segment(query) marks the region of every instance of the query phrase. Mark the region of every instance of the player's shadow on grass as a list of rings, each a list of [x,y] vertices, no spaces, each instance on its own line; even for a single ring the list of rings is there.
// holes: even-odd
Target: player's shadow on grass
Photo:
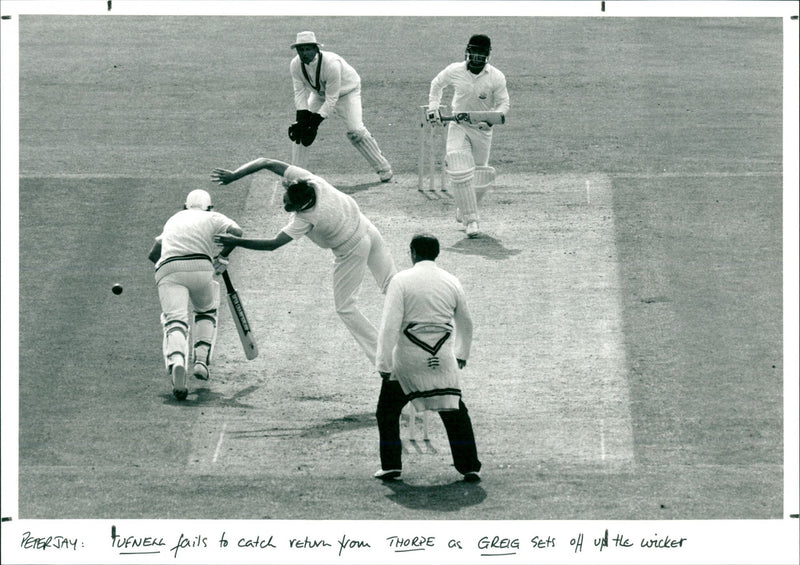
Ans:
[[[364,183],[350,186],[346,185],[336,185],[336,187],[339,191],[349,195],[360,192],[368,190],[374,187],[379,186],[384,183],[378,181],[374,181],[376,182]]]
[[[251,394],[260,387],[254,386],[249,386],[237,392],[229,398],[208,388],[204,387],[189,390],[189,394],[186,400],[179,401],[170,393],[164,395],[166,404],[174,404],[189,407],[210,407],[208,406],[218,407],[253,408],[254,406],[240,401],[240,399]]]
[[[478,237],[474,238],[464,238],[445,250],[463,254],[481,256],[487,259],[494,260],[504,260],[521,253],[521,250],[505,248],[499,240],[486,234],[482,234]]]
[[[305,429],[299,436],[306,438],[317,438],[326,436],[332,434],[373,427],[377,426],[376,419],[374,413],[349,414],[340,418],[332,419],[309,428]]]
[[[414,510],[428,510],[442,512],[455,512],[463,508],[477,505],[483,502],[487,495],[486,491],[478,484],[457,481],[443,485],[434,485],[418,486],[410,485],[402,481],[389,481],[385,483],[393,492],[387,495],[388,499],[404,507]]]

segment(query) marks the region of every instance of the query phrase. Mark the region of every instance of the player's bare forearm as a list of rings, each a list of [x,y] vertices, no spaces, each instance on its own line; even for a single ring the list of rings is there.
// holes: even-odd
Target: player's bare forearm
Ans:
[[[278,175],[282,176],[289,165],[286,163],[278,160],[266,158],[258,158],[241,166],[233,171],[219,168],[215,168],[212,172],[211,177],[212,181],[222,185],[226,185],[243,177],[265,169],[269,170]]]
[[[275,238],[269,239],[243,238],[227,234],[224,234],[215,236],[215,242],[226,248],[230,248],[241,247],[246,249],[262,251],[272,251],[282,246],[291,241],[291,238],[283,232],[280,232]]]

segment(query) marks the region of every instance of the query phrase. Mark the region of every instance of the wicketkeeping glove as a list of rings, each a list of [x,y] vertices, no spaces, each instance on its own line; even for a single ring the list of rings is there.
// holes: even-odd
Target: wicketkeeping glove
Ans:
[[[316,137],[319,126],[324,119],[320,114],[314,113],[310,113],[305,124],[305,127],[301,134],[300,141],[306,147],[312,144]]]
[[[290,125],[288,129],[288,135],[291,141],[300,144],[302,136],[308,124],[311,120],[311,116],[314,114],[308,110],[305,109],[296,111],[296,121]]]
[[[306,109],[301,110],[296,110],[296,122],[301,124],[305,124],[309,122],[310,118],[313,114],[312,112]]]
[[[303,132],[305,128],[305,125],[295,122],[289,126],[288,131],[288,135],[291,141],[299,144]]]

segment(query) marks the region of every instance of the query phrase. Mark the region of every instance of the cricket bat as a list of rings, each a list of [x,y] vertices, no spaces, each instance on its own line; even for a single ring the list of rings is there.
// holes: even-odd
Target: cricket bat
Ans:
[[[491,125],[505,124],[505,116],[503,112],[495,111],[470,111],[468,112],[459,112],[449,116],[441,116],[441,121],[444,122],[451,121],[468,123],[473,124],[477,124],[480,122],[486,122]]]
[[[222,274],[226,288],[227,296],[227,300],[246,358],[249,360],[255,359],[258,355],[258,347],[238,292],[235,288],[226,269]]]

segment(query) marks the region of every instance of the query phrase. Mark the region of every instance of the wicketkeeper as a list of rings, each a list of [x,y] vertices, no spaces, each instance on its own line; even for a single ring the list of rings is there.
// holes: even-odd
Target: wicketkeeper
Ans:
[[[355,69],[336,53],[321,50],[322,44],[317,42],[314,32],[304,31],[297,34],[296,40],[290,47],[297,51],[297,56],[291,60],[290,69],[293,84],[296,119],[288,129],[289,138],[294,142],[292,153],[292,164],[307,169],[308,148],[314,141],[321,123],[335,113],[345,122],[347,139],[361,153],[383,182],[389,182],[393,175],[390,163],[383,155],[378,143],[362,122],[361,79]]]
[[[223,214],[214,211],[210,195],[205,190],[199,189],[188,193],[183,210],[170,217],[151,249],[148,257],[155,265],[155,278],[162,310],[161,319],[163,327],[163,354],[166,367],[172,380],[173,394],[179,401],[187,398],[186,370],[189,357],[189,304],[191,303],[194,322],[193,373],[197,379],[208,380],[217,332],[217,317],[219,302],[219,284],[214,279],[214,274],[220,274],[227,267],[227,259],[218,254],[214,236],[222,234],[241,236],[243,232],[237,223]]]
[[[475,111],[497,111],[506,114],[510,105],[505,76],[502,72],[488,63],[491,47],[490,37],[484,35],[473,35],[469,40],[465,53],[465,60],[450,64],[433,79],[430,85],[428,108],[428,122],[441,123],[439,109],[443,91],[448,86],[453,86],[452,113]],[[478,204],[495,179],[495,170],[488,166],[492,137],[492,126],[484,121],[476,124],[449,122],[446,143],[446,170],[457,206],[456,220],[464,223],[468,237],[476,237],[480,234]]]

